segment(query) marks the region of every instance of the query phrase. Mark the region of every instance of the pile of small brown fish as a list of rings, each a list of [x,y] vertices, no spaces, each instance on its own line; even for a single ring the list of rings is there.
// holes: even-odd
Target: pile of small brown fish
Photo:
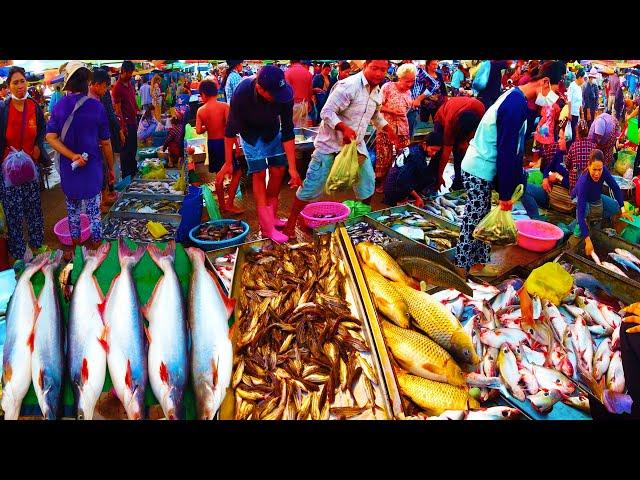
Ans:
[[[103,231],[103,238],[108,239],[129,238],[138,241],[145,242],[166,241],[174,238],[176,233],[177,227],[165,222],[160,222],[169,233],[162,238],[154,238],[148,230],[147,225],[148,220],[140,219],[133,219],[113,217],[104,218],[102,227]]]
[[[383,246],[400,241],[398,239],[390,237],[385,233],[377,229],[368,223],[363,221],[350,225],[346,229],[354,245],[356,245],[361,242],[370,242]]]
[[[198,239],[204,241],[223,241],[232,239],[240,235],[244,232],[244,228],[241,222],[240,221],[228,224],[203,224],[194,236]]]
[[[178,215],[183,202],[178,201],[164,200],[155,200],[130,197],[120,199],[113,207],[113,211],[120,212],[144,213]]]
[[[174,190],[173,187],[173,182],[169,181],[137,181],[133,180],[126,189],[126,193],[135,193],[149,195],[164,195],[168,194],[173,195],[183,195],[184,191]]]
[[[247,253],[241,272],[243,289],[240,296],[235,363],[232,385],[235,392],[235,419],[310,419],[385,418],[377,399],[379,380],[370,362],[370,350],[362,333],[361,320],[352,315],[347,297],[349,291],[345,287],[345,266],[340,256],[334,235],[323,235],[312,244],[278,245]]]

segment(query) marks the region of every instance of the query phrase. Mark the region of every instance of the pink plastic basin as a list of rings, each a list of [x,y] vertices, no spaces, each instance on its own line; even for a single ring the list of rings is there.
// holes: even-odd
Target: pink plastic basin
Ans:
[[[68,217],[65,217],[57,222],[54,227],[54,232],[63,245],[71,246],[72,244],[71,236],[69,232]],[[81,214],[80,218],[81,226],[81,234],[80,241],[84,242],[90,237],[91,231],[89,217],[85,214]]]
[[[564,233],[559,227],[547,222],[536,220],[525,219],[515,221],[518,232],[517,237],[517,244],[524,249],[536,252],[545,252],[554,248],[559,240],[564,237]]]

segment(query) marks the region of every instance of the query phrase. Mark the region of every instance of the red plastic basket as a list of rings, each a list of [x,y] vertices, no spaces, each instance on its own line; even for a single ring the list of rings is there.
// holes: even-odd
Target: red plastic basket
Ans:
[[[349,217],[350,212],[350,208],[341,203],[335,202],[315,202],[308,205],[302,210],[301,215],[304,219],[306,224],[309,228],[318,228],[318,227],[343,221]],[[333,215],[328,218],[315,218],[314,215]]]

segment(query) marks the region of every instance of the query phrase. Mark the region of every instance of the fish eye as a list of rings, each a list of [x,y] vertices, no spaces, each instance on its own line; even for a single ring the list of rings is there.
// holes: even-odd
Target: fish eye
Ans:
[[[549,392],[544,392],[544,396],[549,396]]]

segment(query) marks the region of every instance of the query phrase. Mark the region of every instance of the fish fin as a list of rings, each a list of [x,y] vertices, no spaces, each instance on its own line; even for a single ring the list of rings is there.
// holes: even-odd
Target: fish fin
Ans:
[[[146,326],[143,327],[143,328],[149,344],[153,343],[152,342],[152,339],[150,331],[148,327]]]
[[[164,258],[168,258],[172,264],[175,258],[175,253],[176,245],[174,239],[168,242],[165,250],[160,250],[157,245],[151,244],[148,245],[147,250],[153,261],[160,267],[160,261]]]
[[[134,265],[138,263],[146,251],[146,249],[144,246],[140,246],[133,250],[126,244],[124,240],[120,237],[118,240],[118,254],[120,262],[122,263],[122,260],[126,258],[132,258]]]
[[[108,341],[109,327],[105,325],[102,333],[100,337],[98,337],[98,341],[101,345],[107,354],[109,353],[109,345]]]
[[[133,384],[132,380],[132,376],[131,363],[129,359],[127,362],[127,369],[125,375],[125,382],[126,386],[130,389],[132,389]]]
[[[87,361],[86,357],[84,357],[82,362],[81,373],[81,385],[83,385],[88,381],[89,375],[88,361]]]
[[[161,362],[159,369],[159,372],[161,381],[165,383],[165,384],[169,384],[169,375],[167,367],[165,363]]]
[[[237,329],[238,322],[234,322],[229,329],[228,337],[231,341],[233,339],[235,332]]]
[[[236,299],[231,298],[226,295],[216,277],[214,272],[208,271],[209,274],[213,280],[214,283],[217,288],[223,302],[226,308],[227,314],[227,319],[233,314],[235,307],[236,303]]]
[[[198,248],[193,247],[189,247],[185,249],[185,251],[192,264],[192,268],[194,263],[200,263],[200,262],[204,263],[205,259],[205,255],[203,251]]]
[[[3,382],[5,385],[10,382],[10,381],[12,377],[12,368],[11,363],[8,362],[3,365]]]
[[[213,383],[212,384],[214,390],[217,385],[218,381],[218,362],[212,359],[211,361],[212,371],[212,379]]]
[[[40,390],[43,390],[44,388],[44,369],[41,368],[39,372],[38,379],[38,383]]]
[[[102,302],[103,306],[101,312],[101,316],[104,311],[104,309],[106,306],[106,302],[107,300],[110,296],[116,283],[119,278],[120,274],[120,272],[119,271],[114,277],[111,282],[110,286],[107,292],[107,295],[102,298]]]
[[[150,310],[155,300],[157,294],[164,280],[164,275],[158,281],[155,286],[153,291],[149,299],[145,305],[141,307],[141,311],[145,318],[149,319]]]
[[[103,324],[104,322],[105,312],[106,304],[106,300],[103,299],[103,301],[97,305],[98,310],[100,315],[103,320]]]
[[[32,353],[34,349],[35,334],[36,330],[36,326],[38,318],[39,315],[42,310],[41,306],[36,302],[34,306],[34,320],[31,332],[30,333],[27,342],[29,346]]]
[[[83,257],[85,261],[89,258],[93,257],[97,259],[97,269],[107,256],[110,250],[111,246],[111,242],[106,242],[101,244],[99,248],[95,250],[90,250],[85,247],[82,247]]]

